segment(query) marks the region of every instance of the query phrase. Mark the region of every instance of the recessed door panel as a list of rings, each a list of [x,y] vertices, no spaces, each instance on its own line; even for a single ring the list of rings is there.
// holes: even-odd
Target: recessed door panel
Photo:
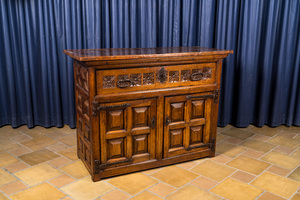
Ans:
[[[148,100],[143,100],[123,102],[103,104],[100,105],[101,109],[100,114],[100,126],[101,148],[101,164],[102,168],[113,167],[125,164],[139,162],[154,159],[155,155],[155,141],[156,123],[152,120],[156,120],[156,99],[146,99]],[[107,123],[101,123],[101,121],[105,122]]]
[[[184,96],[166,97],[165,100],[165,113],[164,136],[164,157],[170,157],[197,151],[201,151],[210,147],[210,130],[211,112],[211,108],[213,100],[213,95],[205,93],[206,94],[200,94]]]

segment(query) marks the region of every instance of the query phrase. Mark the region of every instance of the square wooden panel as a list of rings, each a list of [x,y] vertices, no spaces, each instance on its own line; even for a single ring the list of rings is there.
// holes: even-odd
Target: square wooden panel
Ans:
[[[180,102],[178,103],[172,103],[170,104],[171,110],[171,114],[170,116],[171,122],[184,121],[184,104],[185,106],[184,102]]]
[[[195,144],[204,142],[203,141],[203,126],[196,126],[194,127],[190,127],[190,144]]]
[[[146,133],[145,135],[141,135],[133,136],[133,155],[145,153],[149,152],[148,151],[148,136]]]
[[[204,100],[199,100],[197,101],[192,101],[192,106],[191,119],[202,118],[204,117]]]
[[[170,147],[171,148],[182,147],[183,145],[183,129],[177,129],[175,130],[170,130],[170,145],[169,143]]]
[[[148,126],[148,120],[149,122],[148,117],[149,107],[135,107],[132,109],[133,121],[133,128],[136,127]]]
[[[85,139],[86,137],[89,141],[90,137],[90,129],[88,125],[86,124],[85,123],[85,128],[84,133]]]
[[[107,113],[107,131],[117,130],[124,129],[124,110],[109,110]]]
[[[110,159],[124,157],[124,138],[115,138],[117,139],[113,139],[107,140],[108,146],[108,159]]]

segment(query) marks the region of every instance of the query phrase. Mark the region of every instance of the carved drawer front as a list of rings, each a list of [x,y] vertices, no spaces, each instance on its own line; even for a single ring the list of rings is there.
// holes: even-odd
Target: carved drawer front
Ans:
[[[156,121],[156,99],[150,99],[146,100],[142,100],[115,103],[100,104],[100,129],[101,151],[101,162],[100,169],[103,169],[116,166],[150,160],[155,158],[155,143]]]
[[[213,148],[213,143],[210,137],[211,108],[215,98],[217,98],[214,93],[199,94],[185,96],[165,97],[165,111],[164,134],[164,157],[170,157],[192,152],[199,151],[209,148]]]
[[[203,64],[197,64],[174,66],[146,67],[148,68],[123,69],[111,70],[101,70],[97,71],[97,93],[100,94],[115,92],[124,92],[140,90],[146,90],[156,88],[164,88],[182,86],[205,85],[216,84],[216,63],[205,63]]]

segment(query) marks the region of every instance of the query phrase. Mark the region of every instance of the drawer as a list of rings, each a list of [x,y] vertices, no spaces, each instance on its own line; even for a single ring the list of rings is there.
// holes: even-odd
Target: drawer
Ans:
[[[144,68],[116,69],[114,70],[99,70],[96,72],[97,80],[97,94],[102,94],[134,91],[141,90],[145,90],[167,88],[185,86],[192,86],[207,85],[216,84],[216,63],[202,63],[200,64],[169,66],[150,67]]]

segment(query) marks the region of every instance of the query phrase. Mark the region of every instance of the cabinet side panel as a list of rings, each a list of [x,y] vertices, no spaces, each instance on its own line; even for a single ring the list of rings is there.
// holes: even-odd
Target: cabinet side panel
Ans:
[[[89,77],[88,68],[81,65],[74,61],[74,70],[75,84],[76,106],[76,111],[77,121],[76,125],[77,139],[77,153],[78,157],[82,160],[89,171],[91,172],[92,159],[91,158],[91,140],[92,134],[91,129],[90,116],[91,110],[89,92]]]

